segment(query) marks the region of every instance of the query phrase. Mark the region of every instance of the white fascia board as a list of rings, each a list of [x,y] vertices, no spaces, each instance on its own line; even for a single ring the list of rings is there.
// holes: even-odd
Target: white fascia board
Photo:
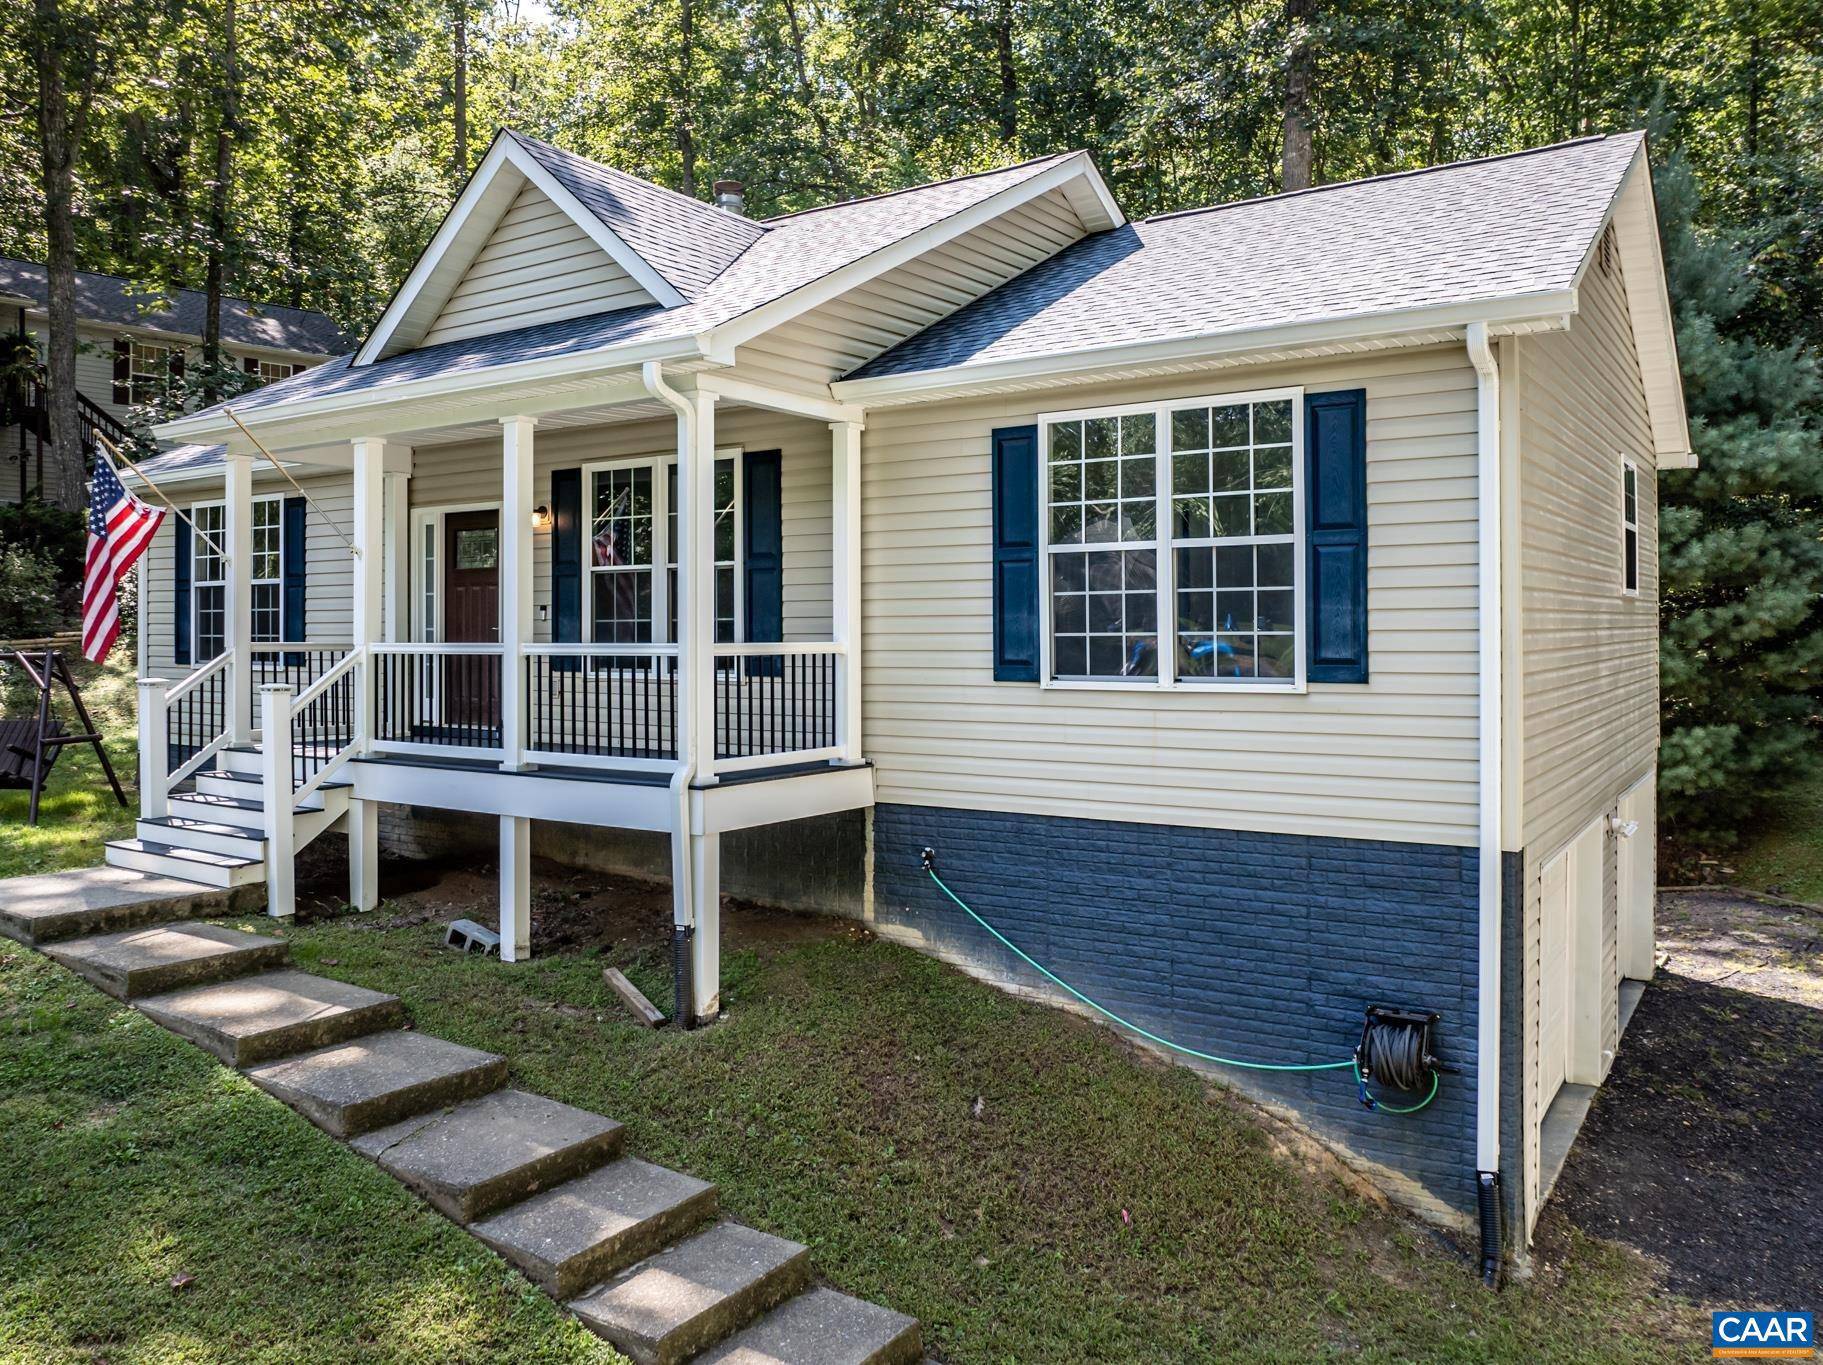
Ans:
[[[1100,182],[1086,153],[1076,152],[1023,181],[910,234],[713,328],[714,353],[723,355],[798,316],[833,299],[1046,193],[1092,177]]]
[[[664,307],[680,307],[687,301],[621,238],[599,220],[508,134],[500,133],[355,357],[354,366],[365,366],[384,356],[409,314],[477,215],[493,199],[498,218],[510,203],[512,194],[491,194],[500,175],[512,172],[534,185],[548,197]],[[485,243],[486,232],[475,232],[466,247],[469,259],[454,261],[458,278]],[[494,221],[485,221],[486,231],[491,231]]]
[[[1647,146],[1643,138],[1602,225],[1614,224],[1628,306],[1653,433],[1657,468],[1695,468],[1677,348],[1674,314],[1670,303]],[[1594,244],[1577,277],[1578,284],[1594,256]]]
[[[835,381],[830,387],[838,400],[865,405],[919,401],[964,393],[977,385],[1083,376],[1099,370],[1220,358],[1243,353],[1370,340],[1412,333],[1460,330],[1473,320],[1487,322],[1494,331],[1557,329],[1578,307],[1574,289],[1298,323],[1284,326],[1194,334],[1160,340],[1085,347],[1062,352],[866,379]]]
[[[241,415],[251,424],[289,424],[358,416],[397,405],[467,400],[485,392],[562,380],[583,379],[598,373],[638,366],[647,360],[690,361],[703,357],[695,337],[672,337],[582,352],[546,360],[525,361],[439,375],[358,391],[253,408]],[[219,444],[237,430],[231,420],[218,413],[179,418],[153,427],[152,433],[158,440],[175,444]]]
[[[687,385],[703,392],[712,393],[729,402],[824,422],[861,422],[866,412],[863,408],[767,385],[708,370],[696,377]]]

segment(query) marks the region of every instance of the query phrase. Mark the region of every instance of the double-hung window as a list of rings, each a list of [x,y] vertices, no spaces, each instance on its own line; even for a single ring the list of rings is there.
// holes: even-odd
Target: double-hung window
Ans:
[[[675,641],[677,630],[678,554],[679,534],[676,460],[662,456],[591,467],[586,473],[586,497],[592,513],[584,572],[586,612],[593,642],[638,644]],[[740,639],[740,494],[738,457],[724,454],[715,460],[713,487],[715,641],[725,644]]]
[[[153,402],[163,395],[172,376],[175,347],[132,339],[129,350],[128,387],[132,403],[141,404]]]
[[[227,563],[209,542],[226,548],[226,511],[224,502],[197,504],[190,511],[197,530],[192,536],[192,627],[197,659],[205,661],[216,657],[227,648],[226,591]],[[273,496],[253,499],[251,506],[252,567],[251,592],[252,641],[277,643],[282,636],[283,499]]]
[[[1302,391],[1279,390],[1056,415],[1043,419],[1046,582],[1046,681],[1052,683],[1295,689],[1302,687]]]

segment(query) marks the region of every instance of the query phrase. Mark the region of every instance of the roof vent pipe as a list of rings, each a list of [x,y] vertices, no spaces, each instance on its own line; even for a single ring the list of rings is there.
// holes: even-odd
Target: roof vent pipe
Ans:
[[[742,214],[744,210],[744,186],[742,181],[727,179],[719,179],[713,182],[713,199],[716,206],[735,214]]]

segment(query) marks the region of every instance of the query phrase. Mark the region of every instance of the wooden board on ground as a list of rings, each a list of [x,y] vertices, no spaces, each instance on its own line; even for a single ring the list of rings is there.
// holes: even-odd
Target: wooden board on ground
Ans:
[[[639,1021],[648,1027],[659,1028],[665,1021],[665,1017],[633,983],[617,968],[609,967],[604,970],[604,979]]]

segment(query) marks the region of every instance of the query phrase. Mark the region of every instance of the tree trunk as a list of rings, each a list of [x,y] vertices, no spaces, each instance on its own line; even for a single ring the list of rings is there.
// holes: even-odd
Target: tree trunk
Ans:
[[[995,29],[995,40],[999,79],[999,134],[1002,142],[1010,148],[1015,145],[1018,133],[1017,104],[1018,83],[1014,57],[1012,1],[1000,0]]]
[[[237,133],[239,76],[237,59],[236,0],[224,0],[222,19],[223,56],[221,102],[216,131],[214,180],[210,201],[210,235],[206,268],[202,398],[206,406],[220,400],[224,359],[221,342],[221,316],[229,243],[234,141]]]
[[[1281,189],[1288,192],[1308,188],[1312,182],[1313,149],[1310,117],[1310,95],[1313,82],[1314,54],[1310,29],[1316,17],[1316,0],[1286,0],[1285,13],[1289,33],[1284,98]]]
[[[696,169],[697,151],[693,126],[693,83],[692,79],[694,30],[693,0],[680,0],[680,89],[675,136],[681,163],[681,193],[693,197],[696,192]]]
[[[31,47],[38,76],[38,120],[40,163],[45,198],[48,292],[48,375],[51,461],[41,493],[61,509],[81,510],[85,503],[85,469],[79,434],[76,379],[77,325],[74,291],[77,252],[74,216],[74,169],[81,141],[88,95],[80,92],[73,108],[66,80],[66,59],[86,55],[70,50],[82,40],[66,28],[57,0],[35,0]],[[87,54],[90,80],[96,58],[91,46]]]
[[[468,53],[467,16],[468,0],[455,0],[453,63],[453,139],[454,149],[452,163],[454,183],[458,192],[467,179],[469,172],[468,150],[469,146],[467,111],[467,75]]]

